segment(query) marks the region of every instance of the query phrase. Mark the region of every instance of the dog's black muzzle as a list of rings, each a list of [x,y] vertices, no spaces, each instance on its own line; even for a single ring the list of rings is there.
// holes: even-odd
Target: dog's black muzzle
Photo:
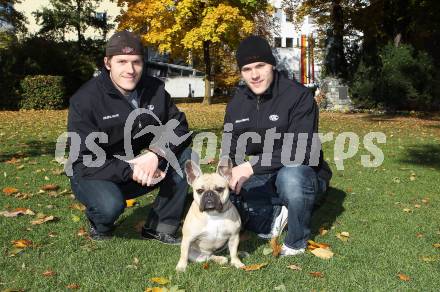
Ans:
[[[217,210],[218,212],[222,212],[223,206],[219,197],[215,192],[211,191],[206,191],[202,196],[200,203],[199,208],[201,212],[206,211],[213,210]]]

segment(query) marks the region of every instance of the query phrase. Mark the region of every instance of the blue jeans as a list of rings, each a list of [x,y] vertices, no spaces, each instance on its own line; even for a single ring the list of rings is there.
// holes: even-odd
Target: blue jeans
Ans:
[[[244,220],[245,228],[258,233],[269,233],[276,211],[282,204],[288,208],[288,231],[284,243],[288,247],[297,249],[306,247],[310,234],[310,228],[311,216],[316,198],[320,194],[326,191],[327,182],[320,178],[311,167],[301,165],[299,166],[286,166],[274,173],[251,176],[244,184],[240,193],[244,204],[245,216]]]
[[[85,179],[74,173],[70,180],[73,193],[78,200],[86,206],[86,215],[99,233],[110,233],[114,228],[114,223],[123,212],[126,206],[126,199],[134,198],[150,192],[159,187],[159,192],[154,202],[147,219],[145,227],[150,228],[158,232],[170,233],[171,234],[176,232],[179,226],[183,214],[188,188],[186,177],[184,171],[184,164],[186,160],[191,159],[191,149],[187,148],[177,155],[181,169],[185,176],[181,177],[173,168],[169,167],[165,177],[161,182],[156,185],[151,187],[143,186],[135,181],[131,181],[124,183],[117,183],[105,180]]]

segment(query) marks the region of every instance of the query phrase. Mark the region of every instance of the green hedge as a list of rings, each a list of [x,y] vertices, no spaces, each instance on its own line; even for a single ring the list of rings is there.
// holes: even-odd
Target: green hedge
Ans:
[[[64,84],[62,76],[38,75],[28,76],[20,81],[21,94],[20,109],[62,109],[65,105],[66,90]]]

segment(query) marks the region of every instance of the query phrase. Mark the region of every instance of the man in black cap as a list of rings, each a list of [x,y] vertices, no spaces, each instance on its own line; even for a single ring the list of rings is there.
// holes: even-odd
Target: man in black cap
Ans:
[[[251,36],[241,42],[235,55],[244,85],[238,87],[234,96],[227,106],[224,122],[224,134],[222,144],[222,152],[233,160],[234,166],[229,184],[236,196],[230,196],[241,212],[244,228],[256,232],[261,238],[269,238],[279,236],[287,223],[288,232],[281,250],[281,256],[295,255],[304,253],[310,234],[310,220],[313,207],[317,196],[325,192],[332,174],[323,158],[318,135],[318,109],[311,91],[302,85],[275,70],[276,62],[269,44],[263,37]]]
[[[78,142],[71,138],[70,159],[72,163],[73,174],[70,179],[72,188],[76,198],[86,206],[86,215],[90,223],[90,235],[92,239],[98,240],[111,238],[115,227],[114,223],[125,209],[127,200],[147,193],[158,187],[160,189],[142,231],[142,237],[149,239],[155,239],[168,244],[180,244],[175,234],[181,221],[188,187],[182,168],[185,161],[190,158],[191,152],[188,147],[191,141],[185,114],[179,111],[164,88],[164,83],[158,79],[144,75],[143,46],[138,36],[128,31],[121,31],[114,34],[107,43],[104,60],[105,67],[100,75],[90,80],[75,93],[70,100],[68,120],[68,130]],[[170,130],[163,133],[170,120],[174,126],[172,130],[174,136],[169,135]],[[173,165],[181,169],[175,169],[168,164],[170,158],[165,154],[173,152]],[[153,141],[166,141],[165,145],[155,145]],[[179,143],[172,143],[175,137],[179,138]]]

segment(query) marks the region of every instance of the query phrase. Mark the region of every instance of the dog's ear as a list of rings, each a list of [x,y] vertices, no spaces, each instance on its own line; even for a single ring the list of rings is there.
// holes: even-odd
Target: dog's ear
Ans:
[[[194,181],[195,181],[195,179],[202,175],[202,172],[199,166],[191,160],[187,160],[185,163],[185,170],[187,181],[191,186]]]
[[[229,181],[229,180],[232,176],[232,169],[233,165],[231,160],[228,156],[224,156],[222,157],[221,157],[217,167],[217,173]]]

